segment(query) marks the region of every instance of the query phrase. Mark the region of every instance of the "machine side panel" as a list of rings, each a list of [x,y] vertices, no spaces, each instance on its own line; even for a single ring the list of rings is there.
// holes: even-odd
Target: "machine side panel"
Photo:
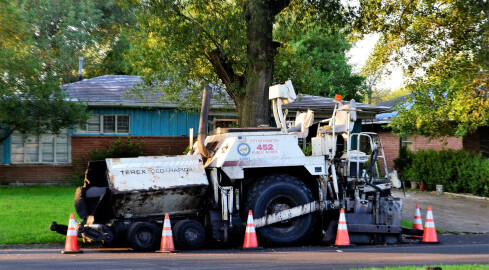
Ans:
[[[206,163],[206,168],[213,167],[222,168],[231,179],[242,179],[244,176],[243,169],[248,168],[280,167],[303,166],[313,175],[322,175],[326,173],[324,156],[305,156],[298,144],[296,135],[287,134],[266,136],[255,136],[248,134],[238,135],[226,138],[217,151],[211,162]]]

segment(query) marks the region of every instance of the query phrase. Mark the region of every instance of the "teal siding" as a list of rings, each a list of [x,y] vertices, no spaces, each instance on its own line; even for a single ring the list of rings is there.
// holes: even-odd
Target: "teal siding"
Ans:
[[[11,136],[9,136],[2,144],[0,147],[2,147],[2,149],[1,154],[2,154],[1,158],[1,162],[0,164],[10,164],[11,160],[10,154],[11,152]],[[4,131],[4,134],[6,134],[6,131]]]
[[[353,131],[350,132],[352,133],[358,133],[362,132],[362,121],[361,119],[357,119],[355,122],[354,126]],[[352,139],[351,145],[351,149],[357,149],[357,136],[353,136]],[[360,141],[360,150],[362,146]]]
[[[173,110],[140,109],[96,108],[89,111],[94,114],[117,115],[130,115],[130,136],[177,136],[188,135],[189,128],[194,128],[194,135],[197,135],[200,115],[193,113],[189,113]],[[80,136],[85,134],[76,134]],[[106,135],[113,135],[111,134],[103,134]]]

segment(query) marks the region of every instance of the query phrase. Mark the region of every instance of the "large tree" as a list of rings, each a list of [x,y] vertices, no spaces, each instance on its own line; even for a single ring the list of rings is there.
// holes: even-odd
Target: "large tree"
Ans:
[[[375,70],[391,61],[401,62],[407,68],[405,73],[410,79],[407,88],[415,95],[406,105],[398,106],[400,113],[390,124],[394,131],[402,135],[419,134],[434,137],[449,135],[461,136],[474,131],[479,127],[489,124],[489,99],[488,95],[489,73],[489,14],[489,1],[483,0],[361,0],[359,16],[355,28],[360,35],[371,33],[380,33],[381,37],[368,63],[370,69]]]
[[[109,2],[101,4],[91,0],[0,0],[0,49],[0,126],[2,130],[0,134],[0,144],[16,129],[24,134],[38,134],[48,132],[58,133],[60,129],[84,122],[87,118],[84,105],[79,102],[71,101],[61,87],[62,85],[77,80],[77,73],[78,57],[98,50],[103,41],[103,35],[109,28],[104,26],[107,21],[102,8],[108,6]]]
[[[346,23],[346,17],[337,19],[334,24],[317,23],[317,18],[308,14],[306,7],[288,7],[277,19],[274,29],[274,36],[276,40],[280,41],[281,45],[275,58],[274,81],[283,81],[290,79],[294,82],[296,89],[302,93],[328,97],[340,94],[346,99],[355,99],[362,102],[364,90],[364,78],[353,73],[346,54],[351,47],[347,37],[350,29]]]
[[[164,91],[166,98],[179,97],[181,89],[186,89],[190,97],[196,99],[203,84],[210,83],[223,86],[236,105],[241,126],[256,126],[262,124],[269,124],[270,116],[268,89],[272,82],[274,71],[274,59],[281,44],[273,39],[274,27],[278,27],[275,23],[280,15],[288,9],[299,9],[306,13],[295,12],[301,16],[308,15],[315,23],[329,24],[331,32],[341,29],[334,24],[344,25],[344,13],[339,0],[323,1],[279,0],[237,0],[231,1],[209,0],[176,1],[172,0],[148,1],[126,0],[125,4],[134,9],[138,18],[138,36],[134,39],[136,48],[132,53],[132,61],[134,68],[149,77],[151,82],[158,85],[155,90]]]

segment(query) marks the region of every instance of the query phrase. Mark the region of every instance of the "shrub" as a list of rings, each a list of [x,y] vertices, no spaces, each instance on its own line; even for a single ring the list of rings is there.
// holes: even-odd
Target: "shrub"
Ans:
[[[73,176],[69,179],[73,184],[78,185],[82,184],[84,179],[85,171],[86,166],[90,160],[103,160],[107,158],[114,158],[135,157],[142,156],[144,152],[144,142],[139,140],[135,140],[128,136],[124,141],[121,137],[118,137],[111,146],[107,146],[105,149],[99,150],[90,150],[88,153],[88,157],[85,156],[81,159],[74,162],[75,167],[78,167],[82,170],[73,174]]]
[[[119,136],[114,142],[113,146],[107,146],[106,149],[100,150],[93,150],[89,151],[89,160],[102,160],[106,158],[116,158],[133,157],[137,157],[143,155],[144,143],[139,140],[135,140],[130,137],[123,141]]]
[[[303,155],[310,156],[312,155],[312,144],[308,144],[307,147],[302,149],[302,152],[305,154]]]
[[[395,159],[393,160],[394,164],[394,167],[400,175],[405,175],[405,168],[407,168],[411,165],[414,154],[405,146],[402,146],[399,150],[399,156]]]
[[[485,158],[481,155],[461,150],[460,151],[446,150],[439,151],[431,150],[420,150],[413,155],[411,164],[405,170],[405,180],[416,181],[424,183],[427,190],[435,190],[437,184],[444,185],[445,191],[460,193],[471,193],[476,195],[489,196],[489,159]]]

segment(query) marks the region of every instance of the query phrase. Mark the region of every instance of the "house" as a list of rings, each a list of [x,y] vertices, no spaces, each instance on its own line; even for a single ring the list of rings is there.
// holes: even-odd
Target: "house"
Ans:
[[[24,137],[20,132],[15,132],[1,145],[0,182],[43,183],[62,182],[73,175],[75,169],[72,165],[87,155],[89,150],[103,149],[107,146],[112,144],[116,138],[129,136],[144,142],[144,151],[146,155],[172,155],[181,154],[189,144],[189,129],[193,128],[196,137],[199,123],[199,114],[178,110],[177,105],[169,102],[158,103],[153,99],[148,100],[128,97],[126,92],[141,81],[139,76],[107,75],[64,85],[65,89],[72,99],[87,102],[88,110],[91,114],[86,126],[62,130],[59,134],[46,134]],[[209,117],[215,126],[224,126],[236,121],[235,113],[231,111],[228,103],[212,100],[212,110]]]
[[[440,139],[431,139],[425,136],[420,136],[414,135],[403,138],[396,136],[392,133],[391,129],[386,126],[397,113],[394,111],[377,115],[375,118],[368,119],[363,121],[363,131],[369,131],[378,133],[382,140],[389,170],[392,170],[394,166],[393,160],[399,156],[399,148],[404,145],[413,152],[430,149],[439,150],[446,150],[450,149],[455,150],[465,150],[483,154],[484,156],[489,157],[489,127],[481,127],[475,132],[466,136],[462,139],[455,137],[444,137]],[[392,108],[396,105],[407,100],[408,95],[391,100],[376,105],[379,106]]]
[[[199,123],[199,114],[179,110],[177,105],[168,101],[156,102],[160,97],[156,96],[152,99],[144,99],[128,97],[127,91],[141,82],[141,78],[137,76],[115,75],[105,75],[65,85],[65,89],[72,99],[87,102],[90,118],[85,126],[63,130],[58,134],[45,134],[26,137],[16,131],[1,145],[0,183],[17,183],[21,184],[38,183],[65,183],[76,171],[80,171],[76,164],[86,156],[90,150],[102,149],[112,144],[116,138],[129,136],[144,142],[144,155],[180,155],[189,144],[189,129],[193,128],[196,137]],[[310,108],[315,111],[316,119],[323,119],[331,117],[334,106],[333,99],[300,94],[296,101],[283,107],[291,111],[304,111]],[[226,127],[237,122],[234,106],[229,99],[219,100],[212,99],[209,117],[210,130],[220,127]],[[386,111],[388,108],[357,103],[358,117],[356,131],[361,131],[361,119],[374,118],[376,114]],[[295,117],[295,113],[290,113],[291,120]],[[311,130],[309,134],[315,134],[315,130]]]

